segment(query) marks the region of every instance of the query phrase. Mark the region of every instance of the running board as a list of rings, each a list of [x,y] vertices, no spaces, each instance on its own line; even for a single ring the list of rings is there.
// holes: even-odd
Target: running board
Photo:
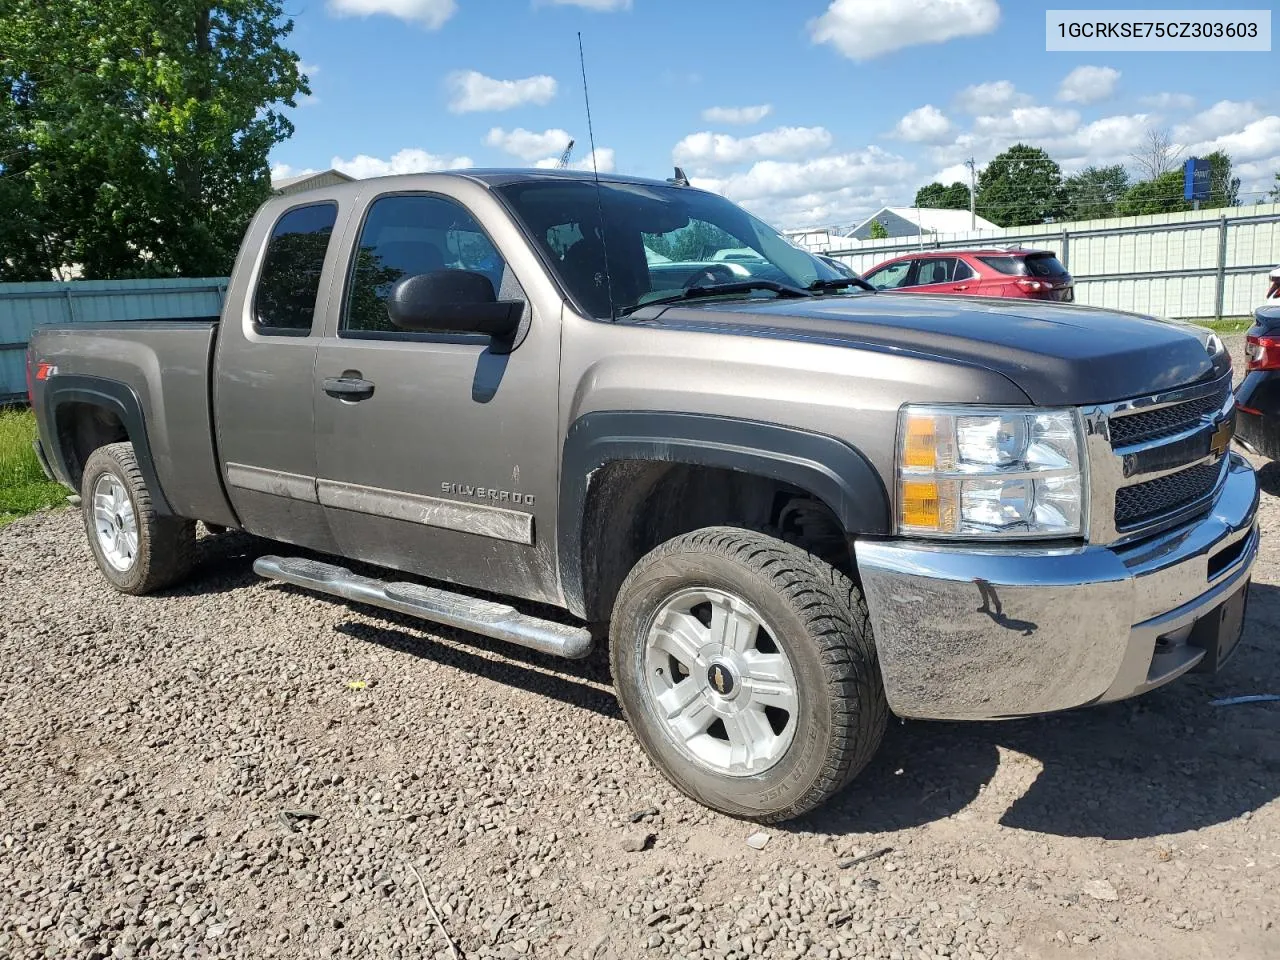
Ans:
[[[387,582],[357,575],[342,567],[308,559],[262,556],[253,563],[253,570],[261,576],[352,601],[379,607],[443,624],[564,658],[579,659],[586,657],[593,647],[589,630],[521,614],[512,606],[431,587],[402,582]]]

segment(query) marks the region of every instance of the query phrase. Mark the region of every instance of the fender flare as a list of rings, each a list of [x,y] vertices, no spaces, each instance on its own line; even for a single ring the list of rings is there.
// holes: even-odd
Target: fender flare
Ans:
[[[827,505],[849,535],[887,535],[892,529],[888,495],[881,477],[862,453],[842,440],[827,435],[771,423],[711,415],[670,412],[630,411],[602,411],[586,414],[570,425],[563,448],[558,516],[557,549],[562,590],[569,610],[583,616],[586,605],[582,550],[584,515],[592,474],[609,463],[626,460],[674,463],[722,468],[759,475],[801,488]]]
[[[55,472],[66,486],[71,487],[72,472],[57,431],[57,410],[63,404],[77,402],[107,409],[119,419],[126,430],[142,475],[152,499],[153,508],[158,515],[169,516],[174,515],[157,477],[149,443],[142,403],[129,385],[119,381],[83,375],[57,375],[48,379],[40,403],[40,433],[51,441],[46,453]]]

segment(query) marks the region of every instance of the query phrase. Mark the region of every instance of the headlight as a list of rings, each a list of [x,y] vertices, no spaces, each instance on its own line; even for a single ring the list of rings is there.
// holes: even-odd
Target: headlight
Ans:
[[[1072,409],[1047,409],[905,406],[900,413],[898,448],[898,528],[901,533],[964,538],[1070,537],[1080,535],[1085,528],[1084,487],[1079,420]]]

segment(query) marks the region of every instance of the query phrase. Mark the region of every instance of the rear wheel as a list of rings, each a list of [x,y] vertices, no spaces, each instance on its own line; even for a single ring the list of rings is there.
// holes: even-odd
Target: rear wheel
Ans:
[[[101,572],[116,589],[124,593],[141,595],[166,587],[186,577],[195,562],[195,525],[191,521],[157,515],[144,482],[131,443],[122,442],[103,446],[93,452],[86,463],[81,486],[81,504],[88,541]]]
[[[732,528],[708,528],[673,539],[642,558],[624,582],[615,606],[611,637],[611,660],[617,695],[638,738],[653,762],[686,794],[723,813],[764,821],[781,821],[801,814],[824,802],[862,769],[877,749],[887,722],[887,707],[864,605],[856,588],[842,573],[802,549],[763,534]]]

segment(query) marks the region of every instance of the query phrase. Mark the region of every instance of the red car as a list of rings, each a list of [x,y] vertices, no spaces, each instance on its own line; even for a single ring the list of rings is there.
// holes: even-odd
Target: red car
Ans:
[[[942,250],[905,254],[880,264],[865,274],[864,279],[879,290],[899,290],[915,293],[1027,298],[1070,302],[1074,300],[1074,281],[1053,252],[1037,250],[1013,250],[994,248],[973,250]]]

